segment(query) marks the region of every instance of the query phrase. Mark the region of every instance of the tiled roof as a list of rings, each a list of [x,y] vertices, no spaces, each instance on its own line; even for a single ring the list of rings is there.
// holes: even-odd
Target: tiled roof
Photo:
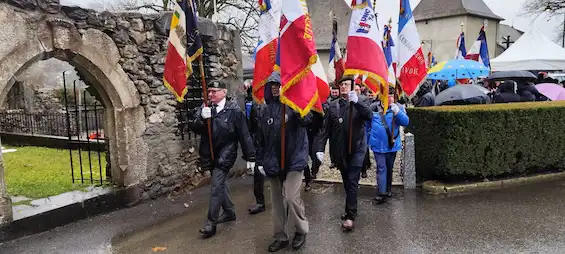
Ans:
[[[413,14],[416,21],[444,18],[453,16],[468,15],[497,20],[504,20],[503,18],[493,13],[487,5],[481,0],[422,0],[414,10]]]

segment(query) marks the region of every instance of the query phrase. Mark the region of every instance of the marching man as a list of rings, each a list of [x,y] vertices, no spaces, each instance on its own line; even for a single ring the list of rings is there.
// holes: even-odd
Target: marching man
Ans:
[[[330,139],[330,156],[335,162],[337,167],[341,173],[346,195],[345,213],[341,218],[343,222],[342,226],[345,230],[349,231],[354,229],[354,224],[357,214],[357,201],[358,185],[361,171],[367,150],[367,140],[365,130],[365,125],[367,121],[371,120],[372,114],[369,104],[365,97],[359,97],[356,92],[352,89],[354,78],[350,76],[345,76],[338,82],[341,96],[340,99],[335,100],[330,103],[328,112],[325,117],[323,126],[316,140],[317,151],[316,155],[319,161],[323,161],[325,148],[328,138]],[[351,151],[349,151],[349,138],[351,134]],[[350,118],[352,118],[352,127],[350,130]]]
[[[236,160],[238,153],[238,142],[241,144],[245,159],[255,165],[255,149],[253,143],[252,138],[248,129],[247,119],[244,113],[235,101],[226,99],[226,95],[227,91],[225,83],[221,81],[212,81],[209,85],[208,90],[210,107],[201,107],[195,115],[195,119],[191,122],[190,126],[193,131],[201,135],[200,147],[199,151],[200,157],[200,164],[203,170],[211,170],[211,195],[209,205],[207,222],[199,232],[206,238],[216,235],[216,224],[234,221],[236,217],[234,206],[230,199],[228,187],[226,182],[230,171]],[[207,119],[211,120],[211,136],[213,146],[210,150],[209,136],[207,130]],[[220,209],[224,210],[220,217]]]
[[[295,112],[280,102],[280,93],[281,81],[279,72],[274,72],[268,80],[265,86],[265,104],[259,108],[258,117],[258,130],[256,134],[257,142],[257,158],[258,170],[269,179],[271,186],[272,212],[274,240],[268,248],[268,252],[276,252],[289,245],[290,234],[287,230],[295,231],[292,247],[296,250],[302,248],[305,243],[309,227],[303,202],[300,196],[303,170],[308,166],[308,140],[306,127],[309,121],[309,115],[304,120]],[[287,138],[285,144],[285,168],[281,168],[281,131],[282,121],[286,122],[285,130]],[[282,107],[287,107],[284,120],[282,116]]]

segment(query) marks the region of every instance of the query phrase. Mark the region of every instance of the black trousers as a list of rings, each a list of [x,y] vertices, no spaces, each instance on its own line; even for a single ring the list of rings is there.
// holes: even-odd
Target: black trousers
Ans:
[[[366,173],[367,171],[371,166],[370,156],[371,152],[370,151],[368,147],[366,152],[364,161],[363,166],[361,170],[361,172],[362,172]]]
[[[314,151],[313,146],[314,141],[315,137],[315,133],[310,133],[309,131],[308,135],[309,143],[309,152],[310,158],[312,162],[312,167],[307,166],[304,171],[304,176],[307,183],[311,182],[314,180],[314,176],[317,176],[319,170],[322,163],[317,159],[316,152],[318,151]]]
[[[229,194],[229,189],[227,185],[228,172],[220,169],[213,169],[211,176],[211,193],[208,212],[208,223],[216,226],[220,212],[220,208],[227,214],[235,214],[234,205],[231,200]]]
[[[346,194],[346,199],[345,212],[348,219],[355,220],[357,213],[357,200],[359,184],[360,177],[361,167],[350,167],[349,168],[340,170],[342,176],[343,184]]]
[[[255,166],[254,171],[254,194],[256,199],[256,203],[260,205],[265,205],[264,189],[265,177],[259,172],[258,167],[259,166]]]

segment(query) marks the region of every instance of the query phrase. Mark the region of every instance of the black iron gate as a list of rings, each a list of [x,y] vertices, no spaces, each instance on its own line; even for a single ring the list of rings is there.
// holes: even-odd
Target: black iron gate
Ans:
[[[110,153],[108,140],[104,134],[104,107],[99,101],[99,99],[89,94],[87,90],[77,86],[77,81],[75,80],[72,85],[72,90],[68,86],[65,77],[65,73],[63,73],[65,111],[69,153],[71,178],[73,183],[102,185],[111,179],[110,160]]]

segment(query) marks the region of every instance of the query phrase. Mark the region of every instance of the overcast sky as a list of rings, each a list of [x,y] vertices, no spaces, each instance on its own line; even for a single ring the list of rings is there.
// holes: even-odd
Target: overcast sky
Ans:
[[[535,16],[524,15],[522,9],[522,5],[529,0],[484,0],[494,13],[504,18],[505,18],[504,24],[512,25],[517,28],[526,32],[530,29],[537,29],[547,36],[552,40],[556,40],[556,30],[563,20],[563,16],[557,17],[550,20],[547,15],[542,15],[536,18]],[[380,24],[384,24],[391,17],[397,22],[399,4],[399,0],[377,0],[377,11],[379,14]],[[61,4],[72,5],[77,5],[85,7],[91,7],[96,4],[102,2],[111,2],[117,0],[61,0]],[[410,0],[413,8],[421,1],[419,0]],[[153,0],[157,2],[161,0]]]

